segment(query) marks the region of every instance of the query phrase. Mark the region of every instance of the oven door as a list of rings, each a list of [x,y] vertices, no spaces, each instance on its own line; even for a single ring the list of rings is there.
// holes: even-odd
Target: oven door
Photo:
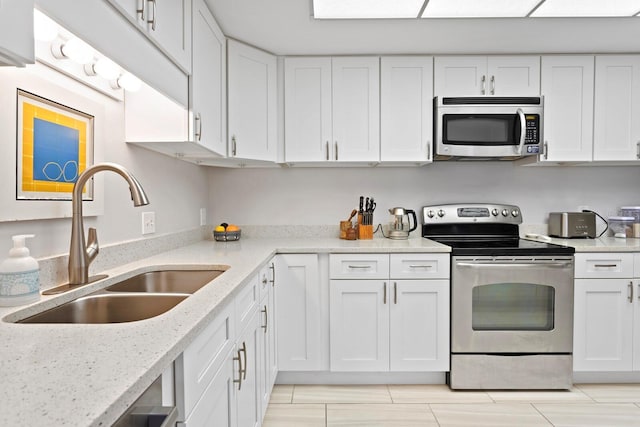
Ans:
[[[573,257],[536,258],[498,257],[459,257],[452,257],[452,316],[451,321],[452,333],[451,342],[453,353],[523,354],[541,353],[571,353],[573,332],[573,280],[574,274]]]

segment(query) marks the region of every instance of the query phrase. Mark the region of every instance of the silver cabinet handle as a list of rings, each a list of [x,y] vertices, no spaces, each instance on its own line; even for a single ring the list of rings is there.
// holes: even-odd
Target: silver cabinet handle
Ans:
[[[614,268],[619,266],[616,264],[595,264],[594,267],[597,268]]]
[[[383,297],[383,304],[386,304],[387,302],[387,284],[388,283],[384,282]]]
[[[265,335],[267,333],[268,321],[268,314],[267,307],[265,304],[263,307],[263,310],[261,310],[261,313],[264,313],[264,317],[265,321],[264,325],[262,327],[264,330]]]
[[[140,19],[144,21],[145,19],[146,8],[147,0],[141,0],[141,8],[139,8],[135,11],[139,14],[140,14]]]
[[[236,140],[236,136],[234,135],[232,135],[232,156],[236,156],[237,152],[236,148],[237,148]]]
[[[335,160],[338,161],[338,143],[336,140],[335,145]]]
[[[409,268],[415,269],[416,268],[424,268],[429,269],[434,267],[431,265],[409,265]]]
[[[147,23],[151,24],[151,28],[153,32],[154,31],[156,30],[156,10],[157,5],[156,4],[156,0],[149,0],[152,4],[153,8],[152,9],[153,13],[153,17],[150,21],[148,18]]]
[[[495,76],[492,75],[490,79],[491,86],[490,87],[490,94],[493,95],[495,94]]]
[[[486,77],[484,74],[481,79],[482,88],[481,89],[481,94],[484,95],[486,94]]]
[[[243,340],[242,347],[243,348],[239,350],[239,352],[243,352],[244,356],[243,358],[244,360],[242,372],[242,379],[245,380],[246,380],[247,368],[247,353],[246,344]]]
[[[628,299],[631,304],[633,301],[633,282],[629,282],[628,289]]]
[[[369,265],[368,265],[348,265],[348,268],[353,269],[369,269],[373,267]]]
[[[543,145],[543,156],[546,161],[548,158],[548,143],[546,140]]]
[[[234,357],[233,360],[238,362],[238,380],[234,379],[233,382],[238,384],[238,390],[242,389],[241,388],[242,382],[242,374],[243,370],[242,365],[242,360],[240,355],[241,351],[242,350],[237,350],[236,355],[237,353],[237,357]]]
[[[520,139],[520,143],[516,151],[517,155],[522,155],[522,153],[525,141],[526,133],[526,119],[523,111],[520,107],[515,111],[518,115],[520,122],[520,128],[521,132]]]
[[[394,304],[397,304],[397,282],[394,282]]]
[[[427,160],[431,160],[431,143],[428,141],[426,145],[427,145]]]
[[[325,145],[326,151],[325,149],[326,153],[326,160],[328,161],[330,160],[329,147],[329,143],[327,140]]]
[[[273,287],[275,284],[276,279],[275,266],[273,262],[272,262],[269,268],[272,272],[272,278],[270,281]]]
[[[636,153],[637,159],[640,159],[640,141],[638,141],[637,144],[637,155]]]
[[[201,141],[202,131],[202,125],[201,114],[197,112],[194,119],[195,123],[195,128],[196,130],[194,136],[195,136],[197,141]]]

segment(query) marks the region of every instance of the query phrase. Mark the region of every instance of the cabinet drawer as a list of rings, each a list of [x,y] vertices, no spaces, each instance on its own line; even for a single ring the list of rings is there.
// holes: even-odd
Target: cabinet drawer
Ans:
[[[235,303],[236,323],[237,331],[242,331],[251,318],[258,306],[259,300],[259,275],[257,274],[243,285],[240,291],[235,298]]]
[[[218,370],[224,362],[225,357],[234,346],[234,304],[228,304],[185,350],[175,361],[176,389],[176,402],[179,409],[179,419],[184,420],[189,415]]]
[[[575,278],[629,278],[633,277],[634,262],[633,253],[577,253],[575,256]]]
[[[389,254],[330,254],[330,279],[387,279],[389,276]]]
[[[441,278],[449,278],[450,270],[449,254],[441,254],[418,253],[414,254],[390,254],[390,275],[391,279],[418,279]]]

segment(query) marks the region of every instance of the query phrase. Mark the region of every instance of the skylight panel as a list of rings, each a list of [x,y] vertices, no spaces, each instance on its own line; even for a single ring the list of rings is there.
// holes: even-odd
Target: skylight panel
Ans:
[[[367,19],[390,18],[417,18],[425,0],[313,0],[314,19]]]
[[[603,17],[632,16],[640,12],[640,0],[547,0],[539,6],[531,15],[531,17]]]

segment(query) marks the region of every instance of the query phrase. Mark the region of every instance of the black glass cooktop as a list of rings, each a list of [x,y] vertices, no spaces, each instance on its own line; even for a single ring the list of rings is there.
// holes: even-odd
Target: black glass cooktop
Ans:
[[[527,256],[540,255],[569,255],[574,254],[575,250],[574,248],[544,242],[534,241],[517,238],[481,238],[453,236],[440,237],[436,236],[424,236],[430,239],[449,246],[452,248],[452,255],[499,256],[519,256],[523,255]]]

